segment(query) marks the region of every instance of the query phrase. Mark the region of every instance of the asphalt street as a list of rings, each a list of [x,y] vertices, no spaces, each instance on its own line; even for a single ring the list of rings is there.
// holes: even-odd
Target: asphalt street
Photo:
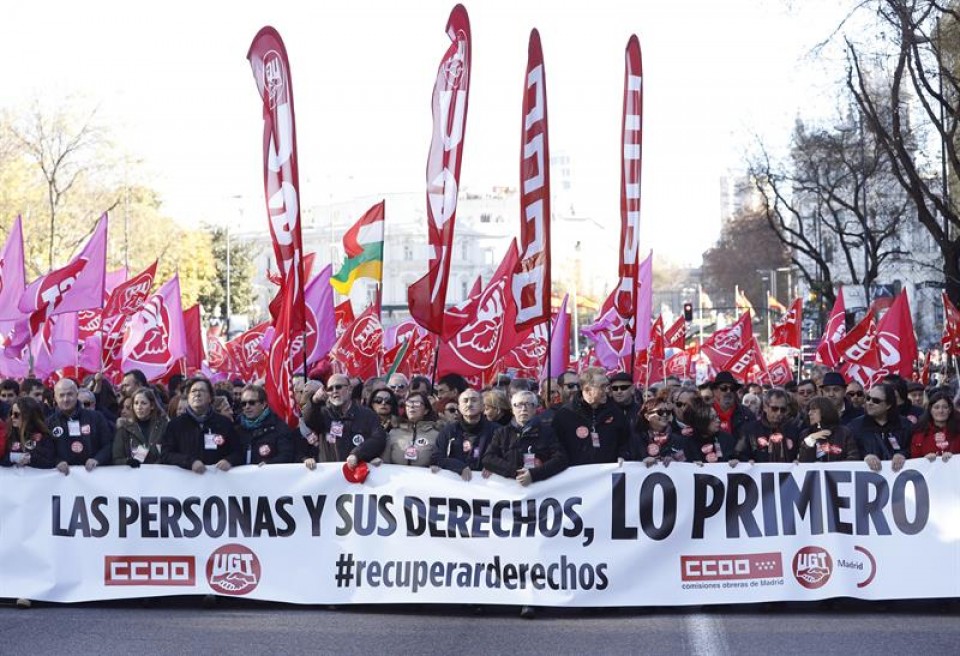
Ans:
[[[480,614],[465,606],[421,606],[307,607],[221,598],[213,608],[204,608],[200,597],[160,599],[147,604],[137,601],[68,605],[36,604],[29,610],[17,610],[11,600],[0,601],[0,653],[4,656],[55,654],[85,655],[196,654],[339,654],[417,654],[713,654],[783,656],[791,654],[924,654],[960,654],[960,604],[946,601],[901,602],[880,604],[851,601],[678,609],[541,609],[535,621],[520,619],[516,607],[485,607]]]

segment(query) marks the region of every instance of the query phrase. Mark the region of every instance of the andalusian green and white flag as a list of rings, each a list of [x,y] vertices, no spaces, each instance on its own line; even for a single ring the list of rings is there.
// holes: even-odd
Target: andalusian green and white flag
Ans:
[[[329,280],[336,292],[348,296],[355,281],[359,278],[371,278],[382,282],[385,201],[382,201],[369,209],[344,235],[343,242],[346,258],[339,272]]]

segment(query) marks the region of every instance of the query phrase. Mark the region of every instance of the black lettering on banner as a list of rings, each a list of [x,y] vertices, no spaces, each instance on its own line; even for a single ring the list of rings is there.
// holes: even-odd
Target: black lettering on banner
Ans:
[[[430,497],[428,501],[429,505],[428,514],[428,524],[430,537],[446,537],[446,531],[443,530],[442,525],[445,519],[442,507],[444,504],[444,499],[435,497]]]
[[[514,501],[513,507],[512,537],[520,537],[523,527],[526,527],[526,537],[534,537],[536,526],[537,511],[536,500],[532,499],[526,499],[524,504],[522,501]]]
[[[283,522],[283,526],[276,529],[275,535],[279,537],[288,537],[294,534],[296,529],[296,524],[287,507],[293,505],[295,500],[290,496],[284,496],[277,499],[275,505],[276,514]]]
[[[777,510],[776,501],[777,497],[774,489],[775,475],[773,472],[764,472],[760,474],[761,484],[761,501],[764,530],[764,535],[768,537],[779,535],[779,514]]]
[[[583,533],[587,533],[584,530],[584,523],[576,508],[582,504],[582,497],[572,497],[565,500],[564,505],[564,516],[573,524],[569,527],[564,529],[563,534],[566,537],[575,537]],[[588,546],[592,541],[593,528],[589,529],[590,534],[583,546]]]
[[[239,497],[230,496],[227,503],[228,511],[228,515],[229,537],[235,537],[237,526],[244,537],[250,537],[252,533],[252,520],[251,501],[249,497]]]
[[[716,477],[708,474],[694,474],[694,511],[692,535],[692,539],[704,539],[704,525],[707,519],[717,514],[723,506],[724,496],[724,486],[722,481]],[[708,503],[707,497],[708,489],[711,495]]]
[[[173,497],[160,497],[159,504],[160,533],[162,537],[170,537],[181,538],[181,534],[180,521],[182,514],[181,506],[179,500]]]
[[[91,507],[92,513],[94,517],[99,524],[98,528],[91,527],[91,536],[97,538],[101,538],[107,535],[109,531],[109,523],[103,510],[104,507],[108,505],[108,501],[106,497],[102,496],[94,497]]]
[[[883,509],[889,501],[890,494],[888,485],[885,478],[881,475],[871,471],[855,473],[855,496],[857,501],[855,511],[856,531],[857,535],[870,535],[870,524],[872,520],[878,535],[891,535],[889,526],[883,514]],[[870,492],[871,487],[876,492],[872,499]]]
[[[894,521],[900,531],[907,535],[914,535],[922,531],[928,522],[930,510],[930,500],[929,489],[923,474],[915,470],[903,470],[894,481],[892,492],[892,509]],[[906,510],[906,495],[905,491],[908,484],[912,484],[914,494],[915,512],[913,523],[908,520]]]
[[[138,501],[130,497],[122,496],[118,498],[119,528],[118,533],[120,538],[127,538],[127,528],[137,522],[139,518],[140,510]]]
[[[326,495],[319,495],[312,497],[304,495],[302,498],[311,520],[311,530],[313,538],[321,536],[321,519],[326,499]]]
[[[271,537],[275,537],[277,532],[276,525],[273,516],[272,508],[268,497],[262,496],[258,497],[253,526],[253,533],[258,536],[262,536],[264,532]]]
[[[191,527],[183,532],[184,538],[196,538],[202,533],[203,527],[203,522],[196,509],[201,505],[201,499],[195,496],[191,496],[184,500],[182,507],[184,517],[191,523]]]
[[[726,529],[727,537],[739,538],[741,522],[748,537],[761,537],[762,535],[754,517],[753,512],[759,501],[759,494],[756,483],[752,477],[746,474],[732,473],[727,475],[727,487],[725,513],[726,517]],[[741,502],[740,495],[742,489],[745,496]]]
[[[423,501],[418,498],[408,496],[404,498],[404,510],[407,529],[407,536],[412,537],[416,537],[422,535],[425,531],[427,527],[426,518],[426,507]]]
[[[485,499],[474,499],[472,506],[472,512],[473,516],[471,529],[471,533],[473,537],[485,538],[489,536],[489,530],[487,526],[490,522],[490,516],[488,512],[490,505],[490,501]]]
[[[346,507],[353,497],[347,494],[343,494],[338,497],[336,501],[336,511],[343,523],[336,530],[336,535],[340,537],[347,536],[353,529],[352,514]]]
[[[470,537],[470,531],[468,527],[468,522],[470,518],[471,510],[470,504],[464,500],[459,498],[452,498],[448,500],[449,507],[448,520],[448,526],[446,536],[451,538],[456,537]]]
[[[159,537],[159,531],[156,529],[151,529],[151,525],[157,520],[158,516],[155,508],[158,504],[158,497],[140,497],[139,503],[140,505],[140,534],[142,538],[155,538]]]
[[[51,531],[53,536],[73,537],[79,534],[83,537],[104,537],[109,531],[109,523],[102,508],[108,504],[106,497],[95,497],[88,512],[86,499],[82,496],[75,497],[67,526],[63,527],[62,504],[60,496],[54,495],[51,499],[52,524]],[[91,524],[90,515],[92,515],[97,524]]]
[[[636,540],[638,536],[638,529],[634,526],[627,526],[625,517],[626,513],[626,474],[620,472],[612,473],[611,535],[613,540]]]
[[[596,588],[599,591],[605,590],[608,587],[609,583],[606,573],[607,565],[606,563],[599,563],[596,568],[597,581]]]
[[[783,525],[783,535],[796,535],[796,519],[793,511],[796,510],[801,519],[808,518],[811,535],[819,535],[823,533],[822,501],[822,494],[820,478],[817,471],[810,470],[806,472],[802,487],[798,488],[795,480],[791,473],[783,471],[780,475],[780,486],[779,490],[781,513]]]
[[[540,533],[544,536],[550,538],[554,537],[559,533],[563,520],[563,510],[559,502],[553,498],[547,498],[540,504],[538,527]]]
[[[510,501],[502,500],[495,503],[493,506],[491,522],[493,532],[495,536],[505,538],[510,536],[510,532],[504,529],[503,530],[502,518],[502,514],[506,511],[510,509]]]
[[[220,537],[224,532],[226,528],[227,518],[226,506],[220,497],[210,497],[203,503],[203,517],[204,533],[210,537]]]
[[[390,506],[393,504],[393,497],[390,495],[384,495],[379,497],[378,502],[378,511],[380,516],[386,521],[386,525],[378,528],[378,535],[383,537],[392,535],[396,532],[397,526],[397,521]]]
[[[840,510],[851,508],[851,502],[849,496],[841,496],[839,489],[840,483],[849,483],[851,479],[851,471],[830,470],[825,472],[827,494],[826,498],[827,506],[827,512],[828,532],[853,535],[853,523],[840,521]]]
[[[677,504],[677,493],[676,488],[669,476],[661,472],[656,472],[646,477],[641,485],[639,501],[639,516],[641,527],[645,535],[651,539],[657,541],[667,538],[672,532],[676,524]],[[662,504],[662,517],[659,525],[655,524],[654,514],[654,501],[657,488],[661,491],[663,499]]]

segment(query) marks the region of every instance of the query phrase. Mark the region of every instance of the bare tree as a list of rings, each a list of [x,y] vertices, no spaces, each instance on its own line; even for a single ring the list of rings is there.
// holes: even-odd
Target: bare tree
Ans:
[[[945,0],[869,0],[860,6],[874,10],[882,28],[868,42],[858,43],[847,36],[846,45],[849,68],[847,83],[867,127],[892,163],[893,174],[914,205],[917,218],[933,239],[942,255],[942,268],[947,293],[955,303],[960,301],[960,215],[951,196],[951,185],[956,185],[960,171],[960,157],[957,152],[958,102],[960,98],[960,16],[956,2]],[[915,147],[911,135],[919,131],[926,147]],[[930,157],[931,146],[941,151],[939,163]],[[879,68],[886,74],[881,77],[876,74]]]
[[[789,161],[784,164],[774,163],[765,150],[751,165],[751,173],[763,198],[768,225],[791,252],[792,261],[818,298],[821,316],[835,300],[834,286],[840,282],[863,286],[865,300],[870,297],[871,288],[889,262],[909,257],[909,253],[901,246],[899,234],[913,214],[912,204],[891,174],[891,166],[885,153],[859,125],[855,115],[847,115],[830,128],[811,128],[798,121],[794,130]]]
[[[39,101],[35,101],[28,115],[10,126],[11,133],[22,149],[40,168],[46,187],[49,216],[49,244],[48,269],[53,269],[56,240],[57,217],[70,191],[78,182],[90,166],[90,156],[102,142],[102,132],[94,123],[96,112],[92,112],[84,119],[77,122],[75,114],[61,108],[49,113],[42,108]]]

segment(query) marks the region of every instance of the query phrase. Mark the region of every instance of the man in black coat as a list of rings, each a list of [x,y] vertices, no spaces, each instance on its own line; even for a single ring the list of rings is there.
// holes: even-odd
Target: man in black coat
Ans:
[[[185,388],[188,403],[186,411],[169,422],[161,440],[160,464],[175,465],[202,475],[208,466],[214,466],[223,472],[243,462],[240,444],[231,421],[213,409],[214,390],[210,381],[202,377],[196,377],[187,381]]]
[[[552,428],[565,452],[570,466],[603,463],[615,463],[629,458],[629,435],[627,422],[620,407],[608,397],[609,382],[603,370],[598,368],[588,368],[580,374],[580,392],[557,410],[552,423]]]
[[[297,458],[310,469],[315,469],[317,462],[345,462],[350,469],[355,469],[361,461],[368,462],[380,457],[386,445],[386,437],[377,415],[370,409],[353,402],[351,395],[352,388],[348,376],[341,374],[334,374],[329,377],[325,388],[320,388],[305,405],[303,419],[312,434],[306,437],[297,436]]]
[[[480,393],[471,388],[460,394],[458,402],[459,418],[455,421],[447,423],[441,430],[431,457],[431,468],[435,472],[441,468],[458,473],[465,480],[471,480],[472,471],[479,471],[481,467],[481,460],[492,439],[493,434],[498,425],[487,420],[483,413],[483,402]]]
[[[273,464],[293,462],[294,450],[292,433],[286,423],[268,407],[266,390],[261,385],[248,385],[243,388],[240,398],[241,415],[238,420],[237,432],[243,457],[242,464]]]
[[[57,456],[57,470],[68,475],[70,466],[82,465],[89,471],[100,465],[110,464],[112,458],[113,430],[101,414],[91,409],[83,408],[78,401],[78,388],[75,382],[69,379],[62,379],[56,383],[54,390],[56,407],[47,419],[47,425],[56,442]]]

